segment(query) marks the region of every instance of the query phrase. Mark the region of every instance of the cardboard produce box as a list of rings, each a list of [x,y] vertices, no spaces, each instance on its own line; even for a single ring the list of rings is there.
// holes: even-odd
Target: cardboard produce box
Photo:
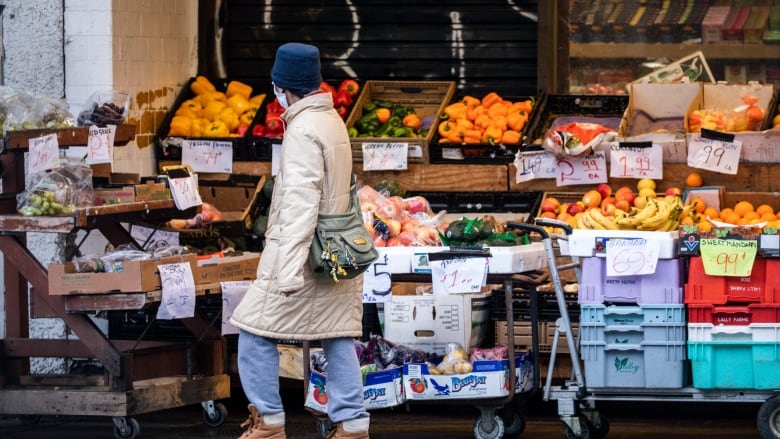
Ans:
[[[135,201],[148,201],[165,200],[173,198],[165,182],[155,182],[150,180],[143,184],[135,185]]]
[[[160,276],[156,266],[182,262],[189,262],[193,275],[197,272],[196,257],[193,253],[188,255],[167,257],[159,260],[127,261],[123,263],[123,271],[117,272],[101,272],[97,273],[89,272],[76,272],[74,264],[70,262],[63,264],[53,263],[48,266],[49,295],[92,294],[100,294],[116,292],[146,292],[161,289]]]
[[[448,343],[456,342],[468,351],[480,345],[484,340],[488,331],[492,331],[489,322],[491,292],[467,294],[393,296],[392,302],[385,305],[385,338],[394,343],[431,353],[446,354]]]
[[[394,407],[404,403],[406,399],[404,394],[402,380],[402,367],[396,367],[389,369],[373,372],[369,372],[363,376],[363,389],[364,405],[367,410]],[[321,413],[327,413],[327,375],[311,370],[305,403],[305,407],[315,410]]]
[[[223,257],[212,257],[208,259],[199,259],[197,262],[197,271],[195,277],[195,282],[197,285],[223,282],[230,281],[253,280],[255,279],[260,256],[259,253],[248,252],[237,256]]]

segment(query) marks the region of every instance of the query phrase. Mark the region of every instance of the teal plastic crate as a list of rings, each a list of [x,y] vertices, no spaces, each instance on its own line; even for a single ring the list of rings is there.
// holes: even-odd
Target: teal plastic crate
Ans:
[[[693,379],[693,387],[700,389],[750,389],[769,390],[780,389],[780,341],[766,342],[727,341],[692,342],[688,341],[688,355],[690,359]]]
[[[672,322],[674,323],[643,323],[639,325],[608,325],[601,323],[580,323],[580,340],[584,342],[605,342],[608,344],[639,344],[645,342],[686,342],[686,323]]]
[[[580,323],[595,324],[604,324],[609,326],[618,325],[634,325],[668,323],[686,323],[685,305],[681,304],[659,304],[625,305],[580,304]]]
[[[684,384],[685,358],[685,342],[645,342],[638,344],[608,344],[604,342],[583,342],[581,344],[581,354],[584,364],[586,385],[591,388],[681,388]]]

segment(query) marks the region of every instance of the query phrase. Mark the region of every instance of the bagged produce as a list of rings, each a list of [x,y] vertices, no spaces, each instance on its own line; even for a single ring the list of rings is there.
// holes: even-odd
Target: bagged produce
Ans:
[[[92,169],[85,161],[69,158],[59,159],[50,170],[39,172],[31,175],[25,191],[17,195],[17,211],[21,214],[27,216],[53,215],[70,214],[74,209],[93,205]]]

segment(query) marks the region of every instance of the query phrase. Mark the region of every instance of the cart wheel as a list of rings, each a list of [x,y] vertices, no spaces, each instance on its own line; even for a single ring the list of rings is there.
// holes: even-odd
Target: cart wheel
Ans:
[[[115,417],[113,418],[114,426],[114,437],[117,439],[135,439],[140,433],[140,424],[133,418]]]
[[[775,396],[766,400],[761,406],[758,412],[757,419],[757,428],[762,439],[780,439],[780,397]]]
[[[210,415],[209,411],[205,409],[202,412],[204,422],[207,426],[216,428],[220,426],[224,423],[227,418],[228,413],[227,409],[224,404],[220,403],[214,403],[214,411],[213,415]]]
[[[321,438],[325,439],[335,426],[329,419],[325,418],[326,419],[317,419],[317,430]]]
[[[566,429],[565,434],[566,439],[589,439],[593,438],[590,425],[585,420],[580,420],[580,428],[581,432],[578,437],[567,425]]]
[[[602,439],[606,437],[610,429],[610,425],[607,419],[599,414],[599,424],[598,426],[588,423],[590,434],[591,439]]]
[[[526,421],[523,415],[514,410],[512,406],[506,406],[503,410],[503,420],[505,427],[505,436],[517,436],[523,433],[526,426]]]
[[[474,423],[474,434],[476,439],[501,439],[504,435],[505,430],[503,421],[499,415],[494,416],[493,428],[488,431],[486,429],[481,416],[476,419]]]

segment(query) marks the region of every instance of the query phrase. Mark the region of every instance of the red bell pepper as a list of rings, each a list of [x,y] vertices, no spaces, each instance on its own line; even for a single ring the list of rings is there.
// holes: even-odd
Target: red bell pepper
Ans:
[[[339,84],[338,91],[345,90],[353,97],[357,95],[360,89],[359,84],[355,80],[351,79],[345,79]]]
[[[284,131],[283,121],[282,123],[281,115],[276,113],[268,113],[266,116],[265,123],[268,135],[272,132],[278,132],[280,133]]]
[[[263,124],[257,124],[253,127],[252,132],[252,136],[255,137],[264,137],[266,133],[266,128]]]
[[[347,107],[343,106],[337,106],[336,109],[339,115],[342,119],[346,119],[348,115]]]
[[[333,96],[334,106],[339,107],[349,107],[352,102],[352,96],[345,90],[341,90],[336,92]]]
[[[279,99],[274,99],[273,101],[267,104],[266,108],[266,112],[269,114],[273,113],[276,114],[280,114],[284,112],[285,110],[281,105],[278,100]]]
[[[238,134],[243,137],[246,133],[249,127],[247,124],[243,123],[240,123],[236,130],[237,134]]]
[[[333,94],[335,94],[336,91],[333,86],[332,86],[326,82],[322,81],[319,88],[322,91],[329,92]]]

